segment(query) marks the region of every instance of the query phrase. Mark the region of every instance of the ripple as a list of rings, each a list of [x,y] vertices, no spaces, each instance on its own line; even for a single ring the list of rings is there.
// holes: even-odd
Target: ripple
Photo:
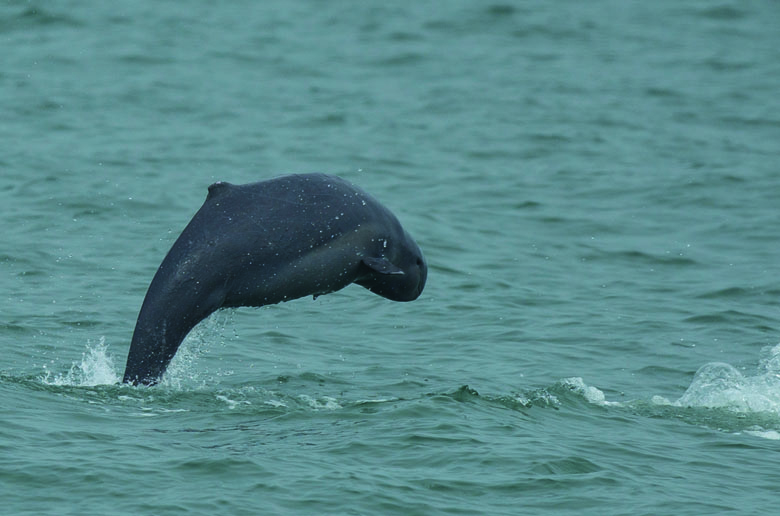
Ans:
[[[719,20],[738,20],[746,17],[748,13],[744,10],[728,5],[722,5],[718,6],[714,6],[703,9],[698,12],[698,15],[704,18]]]
[[[80,27],[84,24],[77,19],[60,13],[56,13],[36,6],[29,6],[14,17],[0,21],[0,31],[17,30],[30,30],[39,27]]]

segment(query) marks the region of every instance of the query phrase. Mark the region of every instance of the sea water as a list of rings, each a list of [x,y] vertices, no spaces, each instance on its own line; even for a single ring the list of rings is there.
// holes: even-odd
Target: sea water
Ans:
[[[780,9],[773,1],[413,2],[44,2],[5,0],[0,4],[0,189],[2,237],[0,248],[0,514],[718,514],[770,514],[777,508],[780,473],[780,168]],[[137,312],[156,268],[215,180],[248,183],[298,171],[336,173],[361,186],[393,210],[422,247],[429,265],[428,285],[418,301],[394,304],[354,285],[334,294],[267,307],[219,312],[192,331],[160,385],[150,388],[119,384]]]

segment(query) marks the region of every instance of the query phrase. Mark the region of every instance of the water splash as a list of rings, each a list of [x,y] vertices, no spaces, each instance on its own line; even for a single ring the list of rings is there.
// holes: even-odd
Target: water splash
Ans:
[[[560,382],[562,386],[580,395],[590,403],[602,406],[621,406],[620,402],[607,401],[604,392],[594,386],[587,385],[581,377],[572,377],[564,379]]]
[[[541,407],[559,407],[564,404],[566,399],[582,399],[591,404],[601,406],[623,406],[620,402],[607,401],[603,391],[594,386],[586,384],[582,377],[568,377],[560,380],[550,387],[514,394],[511,399],[502,397],[503,401],[516,403],[527,408],[534,406]]]
[[[730,364],[722,363],[708,363],[701,367],[696,373],[690,385],[684,394],[670,405],[685,407],[721,408],[740,413],[768,413],[780,416],[780,344],[773,347],[764,349],[755,375],[745,375]],[[663,398],[657,397],[653,401],[664,405]]]
[[[560,406],[568,394],[573,394],[591,404],[603,407],[628,408],[633,411],[653,417],[671,417],[685,422],[735,434],[746,434],[769,440],[780,440],[780,344],[764,349],[754,374],[742,371],[727,363],[714,362],[706,364],[697,371],[688,388],[678,400],[671,401],[660,396],[654,396],[649,403],[642,400],[619,402],[607,400],[603,391],[585,383],[581,377],[566,378],[547,388],[516,399],[526,406]]]
[[[716,362],[705,364],[697,371],[688,388],[678,400],[672,401],[660,396],[654,396],[651,401],[652,406],[662,410],[671,409],[675,411],[676,417],[689,422],[737,434],[744,433],[758,437],[773,440],[780,440],[780,344],[775,346],[764,348],[754,374],[746,373],[727,363]]]
[[[95,344],[88,342],[86,346],[86,350],[82,355],[80,363],[74,362],[67,373],[52,376],[51,371],[46,371],[41,380],[44,384],[60,386],[83,386],[112,385],[119,383],[121,379],[120,374],[117,370],[113,358],[109,353],[104,337],[100,337],[99,341]]]
[[[229,376],[231,372],[221,371],[212,374],[201,359],[211,353],[213,347],[224,347],[228,340],[236,338],[235,329],[232,336],[225,335],[228,328],[235,328],[234,321],[234,310],[221,310],[213,313],[193,329],[186,337],[161,378],[159,385],[167,389],[179,391],[197,389],[207,389],[210,383],[218,381],[220,376]]]
[[[769,412],[780,414],[780,381],[776,374],[759,374],[755,376],[745,376],[733,366],[723,363],[711,363],[703,366],[698,370],[691,384],[682,397],[674,403],[679,406],[718,408],[726,408],[740,413]]]

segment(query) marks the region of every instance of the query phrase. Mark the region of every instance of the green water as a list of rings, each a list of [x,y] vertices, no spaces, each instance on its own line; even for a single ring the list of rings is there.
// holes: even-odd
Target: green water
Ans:
[[[0,9],[0,195],[3,235],[0,250],[0,514],[629,514],[633,515],[770,514],[777,508],[780,473],[780,225],[780,9],[775,2],[395,2],[31,2],[2,0]],[[424,250],[430,268],[426,291],[413,303],[392,303],[355,286],[317,299],[217,313],[191,333],[161,385],[149,389],[118,385],[138,309],[160,260],[218,179],[243,184],[287,173],[316,171],[342,175],[390,206]]]

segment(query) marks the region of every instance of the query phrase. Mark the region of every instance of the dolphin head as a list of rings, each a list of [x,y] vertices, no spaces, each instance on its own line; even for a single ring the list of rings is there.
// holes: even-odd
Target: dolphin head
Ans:
[[[378,295],[394,301],[411,301],[417,299],[422,292],[427,278],[427,265],[421,249],[407,232],[403,231],[402,238],[396,239],[377,239],[381,244],[381,249],[377,255],[363,257],[362,262],[365,273],[354,282]]]

